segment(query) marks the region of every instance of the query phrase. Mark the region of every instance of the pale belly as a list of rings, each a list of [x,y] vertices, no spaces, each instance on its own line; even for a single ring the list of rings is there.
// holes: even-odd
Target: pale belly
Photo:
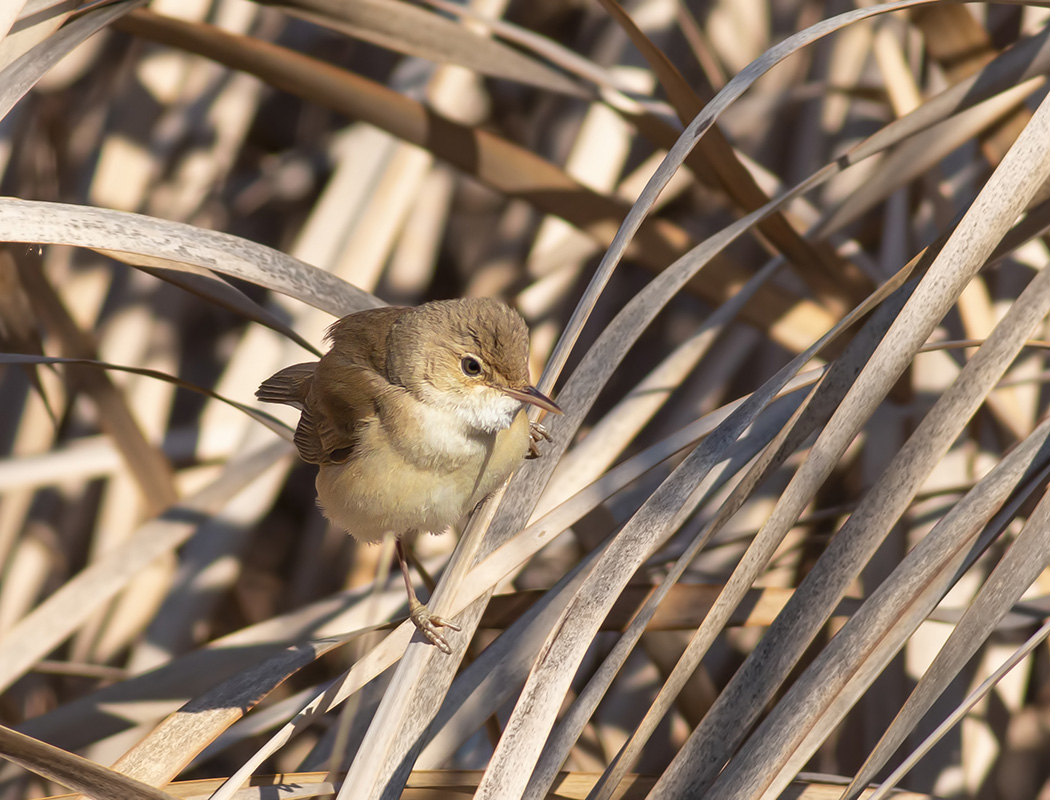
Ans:
[[[327,518],[362,541],[379,542],[388,531],[398,536],[426,531],[439,534],[458,521],[504,482],[519,464],[527,451],[529,442],[529,426],[523,411],[514,420],[511,427],[478,441],[477,446],[444,460],[443,468],[424,467],[406,458],[380,440],[373,442],[346,464],[320,466],[316,482],[319,505]]]

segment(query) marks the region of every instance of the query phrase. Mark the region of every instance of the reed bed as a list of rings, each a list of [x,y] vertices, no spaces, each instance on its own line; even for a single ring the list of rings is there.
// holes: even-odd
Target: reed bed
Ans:
[[[97,798],[692,798],[1050,798],[1050,423],[1046,418],[1050,141],[1046,4],[865,3],[746,0],[552,2],[355,0],[15,1],[0,5],[0,757],[0,799],[73,793]],[[435,580],[430,608],[460,623],[449,657],[415,636],[388,548],[363,546],[328,526],[316,506],[312,472],[291,447],[295,410],[260,406],[253,390],[279,368],[317,356],[333,319],[366,308],[461,296],[497,296],[521,311],[531,329],[534,378],[566,411],[544,421],[553,439],[455,533],[420,539],[415,554]]]

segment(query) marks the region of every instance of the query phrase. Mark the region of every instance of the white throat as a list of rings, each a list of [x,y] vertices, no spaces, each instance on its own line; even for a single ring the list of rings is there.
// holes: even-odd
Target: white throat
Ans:
[[[452,397],[437,392],[429,393],[426,399],[427,404],[440,409],[460,420],[466,428],[491,434],[510,427],[521,405],[519,401],[488,387],[479,387],[476,391],[463,395]]]

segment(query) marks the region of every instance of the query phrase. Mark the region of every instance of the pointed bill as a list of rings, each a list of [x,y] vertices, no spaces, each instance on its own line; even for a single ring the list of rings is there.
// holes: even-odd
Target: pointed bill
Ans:
[[[503,393],[523,403],[532,404],[555,414],[562,414],[563,412],[557,404],[534,387],[527,386],[523,389],[518,389],[506,388],[502,389]]]

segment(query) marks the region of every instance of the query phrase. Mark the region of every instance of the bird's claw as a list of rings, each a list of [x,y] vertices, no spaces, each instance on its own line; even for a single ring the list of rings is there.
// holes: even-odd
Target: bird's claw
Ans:
[[[438,628],[447,628],[454,631],[460,631],[461,627],[448,620],[431,614],[426,605],[418,602],[410,606],[410,618],[418,630],[433,644],[445,654],[452,654],[452,649],[443,635],[439,632]]]
[[[538,458],[542,455],[538,446],[540,441],[552,442],[553,440],[546,428],[541,424],[537,422],[530,422],[530,437],[529,448],[525,458],[532,459]]]

